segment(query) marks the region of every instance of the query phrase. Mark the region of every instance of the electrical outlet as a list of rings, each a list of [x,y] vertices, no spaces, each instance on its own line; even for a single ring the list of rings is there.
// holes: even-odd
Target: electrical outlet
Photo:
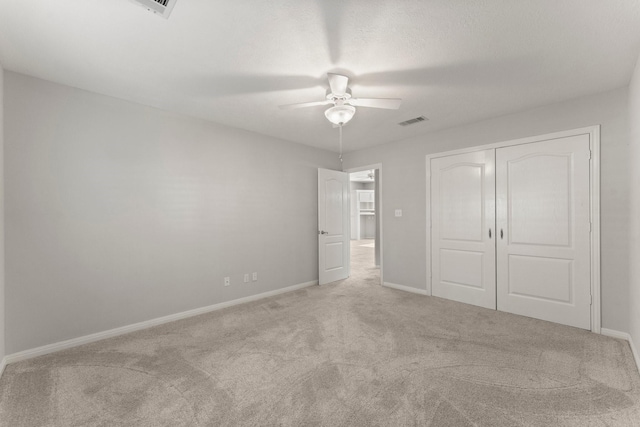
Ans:
[[[230,286],[231,282],[230,284],[230,277],[224,277],[224,286]]]
[[[252,281],[257,281],[258,279],[258,274],[257,272],[253,272],[252,279]]]
[[[244,275],[244,283],[248,283],[249,281],[249,275],[250,274],[246,273]]]

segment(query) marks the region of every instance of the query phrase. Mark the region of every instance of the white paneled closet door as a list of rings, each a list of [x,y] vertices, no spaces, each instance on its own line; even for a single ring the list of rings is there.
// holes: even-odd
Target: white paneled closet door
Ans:
[[[589,135],[580,135],[496,149],[497,247],[497,309],[513,313],[586,329],[591,328],[590,239],[590,158]]]
[[[495,244],[495,169],[494,149],[437,158],[431,160],[432,270],[432,295],[488,308],[496,309]]]

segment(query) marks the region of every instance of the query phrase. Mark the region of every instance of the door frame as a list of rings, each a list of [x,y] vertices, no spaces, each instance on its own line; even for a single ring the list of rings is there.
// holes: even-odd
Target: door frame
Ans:
[[[382,163],[372,164],[344,169],[343,171],[347,173],[357,172],[374,169],[378,169],[378,179],[377,186],[378,190],[375,195],[376,200],[378,200],[379,212],[377,210],[375,215],[379,215],[378,220],[380,224],[379,234],[375,235],[378,238],[380,254],[380,285],[384,284],[384,274],[383,265],[384,261],[383,250],[384,247],[383,242],[383,201],[382,192],[383,194],[382,185]],[[351,198],[350,191],[349,193]]]
[[[595,333],[601,333],[601,278],[600,271],[601,267],[600,238],[600,125],[581,128],[488,144],[443,152],[434,153],[426,155],[426,264],[429,271],[426,278],[426,293],[432,296],[431,239],[431,159],[489,149],[494,149],[587,134],[589,138],[591,155],[589,164],[590,178],[590,210],[591,228],[590,243],[591,265],[591,294],[592,298],[591,309],[591,331]]]

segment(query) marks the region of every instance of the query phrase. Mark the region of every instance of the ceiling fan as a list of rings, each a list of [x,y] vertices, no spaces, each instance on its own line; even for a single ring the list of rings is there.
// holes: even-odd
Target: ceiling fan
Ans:
[[[397,98],[353,98],[348,87],[349,77],[339,74],[327,73],[329,87],[325,100],[284,105],[278,107],[282,109],[291,109],[333,104],[333,106],[325,111],[326,118],[335,125],[340,126],[344,125],[352,119],[356,111],[355,107],[369,107],[387,109],[399,109],[402,100]]]

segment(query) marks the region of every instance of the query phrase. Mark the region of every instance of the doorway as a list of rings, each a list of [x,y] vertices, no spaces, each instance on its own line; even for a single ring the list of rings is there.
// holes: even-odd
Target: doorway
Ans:
[[[380,165],[373,165],[365,167],[357,168],[348,170],[350,183],[350,245],[351,250],[350,260],[352,276],[359,276],[363,279],[373,281],[377,284],[382,283],[381,260],[382,241],[381,226],[381,207],[380,187],[381,169]]]

